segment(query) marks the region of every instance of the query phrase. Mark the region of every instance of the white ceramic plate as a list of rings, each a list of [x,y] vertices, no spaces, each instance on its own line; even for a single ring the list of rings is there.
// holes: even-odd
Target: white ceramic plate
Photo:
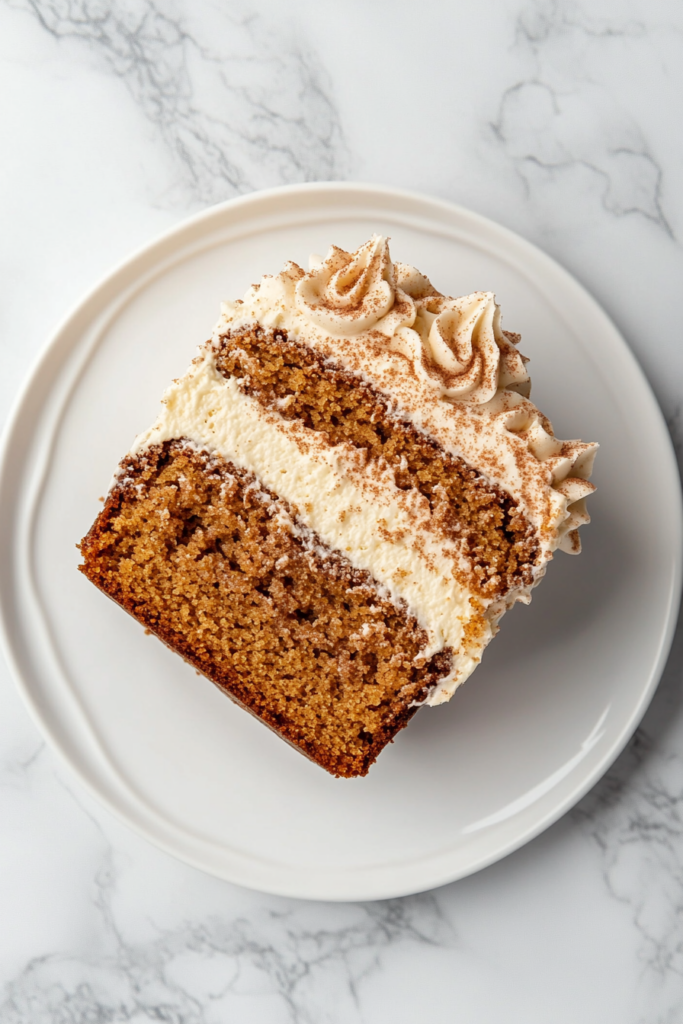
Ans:
[[[23,695],[43,731],[94,795],[138,832],[172,854],[222,878],[274,893],[324,899],[374,899],[423,890],[469,874],[524,844],[569,809],[606,770],[633,732],[653,693],[669,647],[680,588],[681,520],[678,478],[668,436],[650,389],[620,335],[588,294],[552,260],[509,231],[462,209],[429,198],[378,187],[322,183],[272,190],[217,206],[175,228],[116,269],[73,311],[47,348],[21,397],[6,435],[0,479],[0,597],[7,652]],[[551,416],[559,437],[601,441],[582,557],[557,556],[531,606],[511,611],[477,672],[447,706],[422,709],[363,780],[334,780],[237,707],[96,590],[77,571],[77,543],[93,521],[113,470],[137,433],[154,419],[161,392],[185,367],[217,318],[220,299],[240,296],[249,284],[292,258],[305,265],[309,251],[324,252],[331,241],[353,250],[373,232],[389,234],[395,258],[417,265],[444,291],[457,294],[488,288],[497,292],[507,328],[521,331],[539,406]]]

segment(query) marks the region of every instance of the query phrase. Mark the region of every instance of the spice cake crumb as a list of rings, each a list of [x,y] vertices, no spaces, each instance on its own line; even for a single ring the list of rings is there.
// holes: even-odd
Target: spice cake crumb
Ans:
[[[337,553],[312,550],[295,531],[306,536],[286,503],[261,487],[253,477],[224,460],[175,440],[149,450],[142,456],[125,460],[121,474],[125,482],[110,493],[105,508],[81,545],[84,574],[188,662],[332,774],[345,777],[365,775],[383,747],[406,725],[429,689],[448,666],[449,652],[441,652],[419,667],[413,662],[425,643],[424,632],[408,613],[379,596],[372,580]]]

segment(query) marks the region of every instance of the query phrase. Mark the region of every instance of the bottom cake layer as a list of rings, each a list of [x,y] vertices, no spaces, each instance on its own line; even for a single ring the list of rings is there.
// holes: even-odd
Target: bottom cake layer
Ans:
[[[422,655],[428,636],[411,615],[384,596],[369,574],[354,569],[346,558],[327,549],[297,521],[292,509],[255,479],[226,460],[181,441],[171,441],[127,458],[99,516],[81,545],[84,562],[80,569],[91,581],[229,695],[332,774],[347,777],[365,775],[382,749],[408,722],[433,686],[451,670],[451,655],[448,649],[426,660]]]

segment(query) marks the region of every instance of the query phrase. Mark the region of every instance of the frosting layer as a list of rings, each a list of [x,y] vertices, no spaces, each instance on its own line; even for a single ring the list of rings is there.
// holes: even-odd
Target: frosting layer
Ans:
[[[453,671],[430,695],[432,705],[447,700],[476,666],[504,611],[518,600],[526,602],[556,548],[574,553],[580,550],[578,527],[589,520],[584,498],[595,488],[588,482],[597,445],[556,439],[550,423],[529,399],[530,385],[525,358],[517,351],[518,336],[502,330],[499,309],[491,292],[478,292],[455,299],[442,294],[415,268],[391,262],[386,238],[375,236],[353,255],[333,246],[325,260],[313,258],[309,274],[291,262],[275,277],[267,276],[240,301],[225,304],[213,337],[184,376],[166,391],[161,415],[153,427],[134,442],[133,455],[150,445],[179,438],[220,454],[253,474],[295,508],[299,522],[314,531],[327,548],[344,554],[355,568],[368,571],[396,604],[404,604],[429,636],[425,658],[448,647],[453,653]],[[288,419],[250,397],[237,377],[224,377],[215,365],[222,338],[257,327],[280,330],[370,386],[386,398],[389,418],[406,422],[511,496],[535,531],[539,551],[530,582],[511,589],[501,597],[486,600],[465,582],[462,545],[438,530],[426,499],[415,487],[401,488],[387,461],[367,458],[349,443],[330,443],[295,419]]]
[[[355,568],[367,570],[396,603],[404,602],[428,635],[430,643],[423,653],[426,658],[448,647],[454,651],[453,671],[430,699],[431,704],[448,698],[477,665],[481,650],[492,636],[492,624],[482,605],[454,576],[461,555],[456,544],[439,537],[433,530],[428,502],[418,494],[397,488],[391,472],[377,464],[367,464],[350,445],[323,446],[312,443],[310,433],[296,421],[287,421],[269,412],[240,390],[238,378],[227,379],[217,371],[213,351],[208,348],[183,377],[173,383],[164,395],[162,411],[156,423],[136,440],[130,454],[169,440],[184,438],[203,448],[215,451],[254,474],[266,485],[293,505],[303,523],[317,534],[325,545],[344,554]]]

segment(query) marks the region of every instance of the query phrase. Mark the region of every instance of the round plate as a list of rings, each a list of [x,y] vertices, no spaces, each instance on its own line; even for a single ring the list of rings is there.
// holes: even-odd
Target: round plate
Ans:
[[[521,846],[569,809],[610,765],[632,733],[650,700],[670,645],[680,591],[681,515],[677,469],[662,417],[643,375],[612,323],[576,281],[544,254],[508,230],[456,206],[392,189],[335,183],[289,187],[255,194],[209,209],[168,233],[118,267],[70,314],[43,355],[19,401],[6,435],[0,478],[0,598],[7,653],[23,695],[44,733],[96,796],[131,827],[170,853],[219,877],[273,893],[334,900],[383,898],[419,891],[465,876]],[[374,232],[391,235],[394,258],[417,266],[448,294],[495,290],[508,328],[522,333],[522,350],[530,357],[535,399],[561,437],[600,441],[590,527],[583,528],[584,552],[578,559],[558,554],[531,606],[509,612],[476,674],[446,706],[422,709],[363,780],[334,780],[229,701],[79,575],[76,545],[94,520],[113,471],[137,433],[155,418],[161,392],[186,366],[218,317],[220,299],[238,297],[263,273],[277,273],[287,258],[306,265],[309,252],[324,253],[331,242],[353,250]]]

